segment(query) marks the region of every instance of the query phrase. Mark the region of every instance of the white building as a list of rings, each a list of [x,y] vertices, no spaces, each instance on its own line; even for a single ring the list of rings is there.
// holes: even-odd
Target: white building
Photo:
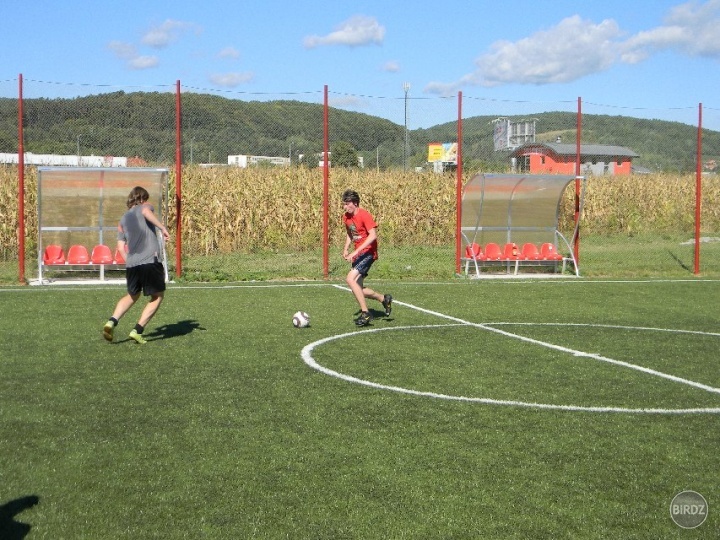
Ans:
[[[260,165],[262,163],[270,164],[278,166],[290,166],[290,157],[284,157],[256,156],[250,155],[228,155],[228,165],[244,168]]]
[[[45,154],[35,154],[27,151],[24,155],[24,161],[25,165],[47,166],[92,167],[127,167],[127,157],[102,156],[88,156]],[[18,153],[0,153],[0,163],[5,164],[18,164]]]

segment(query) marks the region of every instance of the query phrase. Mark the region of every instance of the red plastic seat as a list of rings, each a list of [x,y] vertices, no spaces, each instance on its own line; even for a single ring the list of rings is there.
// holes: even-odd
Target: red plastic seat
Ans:
[[[484,255],[482,249],[480,245],[476,243],[472,243],[471,245],[466,246],[465,253],[466,258],[470,259],[479,260],[484,259]]]
[[[561,254],[557,252],[557,249],[554,244],[550,243],[542,243],[540,250],[541,259],[546,260],[552,260],[561,261],[563,258]]]
[[[114,256],[114,262],[117,264],[125,264],[125,258],[124,253],[123,253],[118,249],[116,249]]]
[[[68,264],[86,264],[90,263],[90,257],[87,249],[82,245],[74,245],[69,248],[67,256],[67,260]]]
[[[43,256],[43,263],[46,265],[58,265],[65,264],[65,260],[66,261],[64,252],[61,246],[57,245],[50,245],[46,247]]]
[[[520,259],[520,251],[516,243],[506,243],[503,250],[503,260],[516,260]]]
[[[113,258],[112,253],[109,247],[105,245],[96,245],[93,249],[91,255],[91,262],[94,264],[113,264]]]
[[[499,245],[495,243],[491,242],[486,244],[484,253],[485,255],[485,259],[489,261],[493,261],[493,260],[497,261],[503,259],[503,254]]]
[[[533,243],[524,243],[521,252],[521,258],[524,260],[539,260],[541,257],[538,247]]]

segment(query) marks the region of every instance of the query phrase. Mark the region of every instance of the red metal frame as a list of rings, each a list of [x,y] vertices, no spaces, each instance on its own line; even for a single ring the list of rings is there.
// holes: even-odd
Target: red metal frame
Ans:
[[[23,118],[24,114],[23,107],[23,76],[19,73],[18,121],[18,178],[19,180],[18,191],[18,270],[20,283],[25,283],[25,229],[24,206],[24,194],[25,190],[24,183],[24,147]]]
[[[329,167],[329,116],[328,93],[328,85],[324,85],[324,92],[323,123],[323,274],[326,280],[329,276]]]
[[[694,272],[696,275],[700,273],[700,246],[701,224],[701,210],[702,188],[702,103],[700,103],[698,113],[697,149],[696,168],[696,190],[695,213],[695,235],[694,258]]]
[[[581,174],[581,151],[582,129],[582,99],[578,96],[576,134],[576,163],[575,172],[576,178],[575,182],[574,215],[574,221],[577,233],[573,242],[573,254],[575,259],[576,269],[579,265],[580,227],[579,225],[580,211],[581,187],[579,178]]]
[[[181,227],[182,205],[182,150],[182,127],[181,116],[182,112],[181,97],[181,87],[180,80],[176,80],[176,138],[175,175],[176,193],[175,197],[176,215],[176,229],[175,233],[176,249],[176,264],[175,275],[178,277],[182,275],[182,231]]]
[[[461,270],[461,248],[462,244],[461,233],[462,216],[463,166],[462,148],[463,134],[462,109],[462,91],[458,91],[458,114],[457,137],[457,155],[456,178],[456,258],[455,271],[458,275]]]
[[[23,76],[19,73],[18,80],[18,278],[20,283],[25,283],[25,208],[24,201],[25,187],[23,81]],[[182,129],[181,82],[176,80],[176,182],[175,191],[176,227],[176,276],[182,275]],[[323,276],[329,278],[329,119],[328,86],[324,85],[323,125],[323,235]],[[463,175],[462,141],[463,137],[462,92],[458,92],[458,117],[457,132],[458,148],[456,176],[456,273],[460,273],[462,240],[461,234]],[[695,222],[694,273],[700,274],[700,250],[702,191],[702,102],[698,108],[698,129],[697,134]],[[580,182],[581,164],[580,157],[582,133],[582,99],[578,96],[577,105],[576,166],[575,199],[575,222],[578,229],[573,248],[575,260],[579,262],[579,210],[581,186]]]

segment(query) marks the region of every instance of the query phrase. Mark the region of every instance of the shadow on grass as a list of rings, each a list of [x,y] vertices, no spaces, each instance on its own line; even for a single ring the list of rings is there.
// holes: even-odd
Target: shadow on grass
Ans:
[[[373,320],[374,321],[380,319],[387,320],[385,321],[390,321],[395,320],[390,316],[386,316],[384,310],[374,309],[376,308],[369,307],[368,310]],[[355,318],[360,315],[361,312],[359,310],[355,312],[354,317]],[[372,321],[370,324],[373,325]]]
[[[668,252],[672,259],[674,259],[682,269],[692,273],[693,269],[691,268],[686,264],[674,253],[672,251],[668,250]]]
[[[10,501],[0,506],[0,537],[4,540],[23,540],[30,531],[31,526],[21,522],[15,521],[15,516],[25,510],[34,506],[39,503],[39,496],[32,495]]]
[[[192,320],[184,320],[169,324],[166,324],[156,328],[152,332],[143,335],[147,338],[158,339],[167,339],[186,335],[196,330],[205,330],[198,321]]]

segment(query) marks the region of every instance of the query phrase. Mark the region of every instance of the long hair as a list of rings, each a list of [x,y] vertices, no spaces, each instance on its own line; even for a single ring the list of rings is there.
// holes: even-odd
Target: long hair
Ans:
[[[129,209],[136,205],[141,204],[145,202],[149,199],[149,194],[146,189],[140,186],[135,186],[131,191],[128,197],[127,202],[127,208]]]

